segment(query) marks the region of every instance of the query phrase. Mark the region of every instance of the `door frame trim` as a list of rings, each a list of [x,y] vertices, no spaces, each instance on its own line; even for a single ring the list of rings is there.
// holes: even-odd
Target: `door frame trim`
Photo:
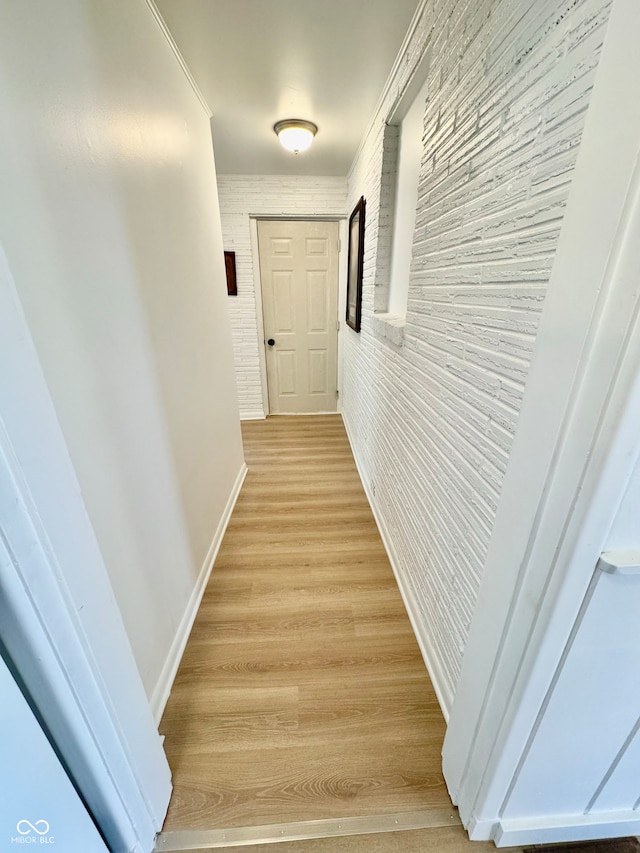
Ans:
[[[250,214],[249,216],[256,313],[256,321],[262,398],[265,417],[270,415],[266,361],[262,287],[259,257],[258,228],[258,221],[337,222],[340,245],[338,256],[338,285],[336,322],[338,323],[337,350],[337,386],[338,395],[336,411],[341,414],[342,409],[343,389],[344,325],[342,321],[341,306],[346,303],[347,261],[345,248],[348,234],[348,219],[346,215],[322,214],[305,215],[297,214]]]
[[[262,400],[265,417],[270,414],[266,363],[265,340],[261,274],[260,268],[258,234],[258,221],[266,217],[250,216],[251,247],[256,310],[256,321],[258,340],[258,349],[260,372]]]

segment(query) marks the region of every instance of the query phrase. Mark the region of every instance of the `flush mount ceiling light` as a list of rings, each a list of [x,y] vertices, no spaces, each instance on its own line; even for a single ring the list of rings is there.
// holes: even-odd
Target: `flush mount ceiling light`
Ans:
[[[318,128],[314,123],[308,121],[297,119],[285,119],[277,122],[274,126],[274,130],[278,137],[280,142],[285,149],[295,154],[308,149],[311,145]]]

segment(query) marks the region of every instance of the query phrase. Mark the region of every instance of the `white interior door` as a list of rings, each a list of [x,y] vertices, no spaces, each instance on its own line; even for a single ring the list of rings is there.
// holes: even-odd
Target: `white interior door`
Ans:
[[[262,290],[268,387],[270,412],[276,414],[335,412],[337,404],[337,303],[338,281],[338,222],[261,221],[257,224]]]

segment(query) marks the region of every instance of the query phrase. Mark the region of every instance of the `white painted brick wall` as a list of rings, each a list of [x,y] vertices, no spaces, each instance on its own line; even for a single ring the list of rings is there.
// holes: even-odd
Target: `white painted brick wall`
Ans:
[[[236,252],[236,263],[238,296],[228,298],[232,329],[236,373],[241,417],[264,416],[259,359],[259,350],[263,342],[258,339],[254,270],[257,260],[252,257],[250,226],[250,216],[345,216],[347,212],[347,177],[218,175],[218,183],[224,250]]]
[[[397,554],[399,568],[413,596],[445,703],[452,701],[510,450],[606,25],[610,3],[606,0],[476,0],[472,3],[438,0],[428,4],[398,72],[349,176],[349,210],[362,194],[367,201],[362,334],[346,331],[343,411],[365,480]],[[387,262],[389,205],[385,174],[381,176],[384,120],[428,46],[432,51],[424,127],[422,163],[407,316],[401,347],[376,332],[374,292]]]

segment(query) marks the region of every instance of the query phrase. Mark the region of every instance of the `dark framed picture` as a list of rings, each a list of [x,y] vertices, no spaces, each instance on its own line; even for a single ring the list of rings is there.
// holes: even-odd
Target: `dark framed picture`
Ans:
[[[229,251],[224,252],[226,275],[228,296],[237,296],[236,268],[235,257],[235,252]]]
[[[350,216],[349,225],[348,268],[347,291],[346,322],[356,332],[360,333],[361,323],[362,289],[363,269],[365,213],[365,198],[361,197]]]

